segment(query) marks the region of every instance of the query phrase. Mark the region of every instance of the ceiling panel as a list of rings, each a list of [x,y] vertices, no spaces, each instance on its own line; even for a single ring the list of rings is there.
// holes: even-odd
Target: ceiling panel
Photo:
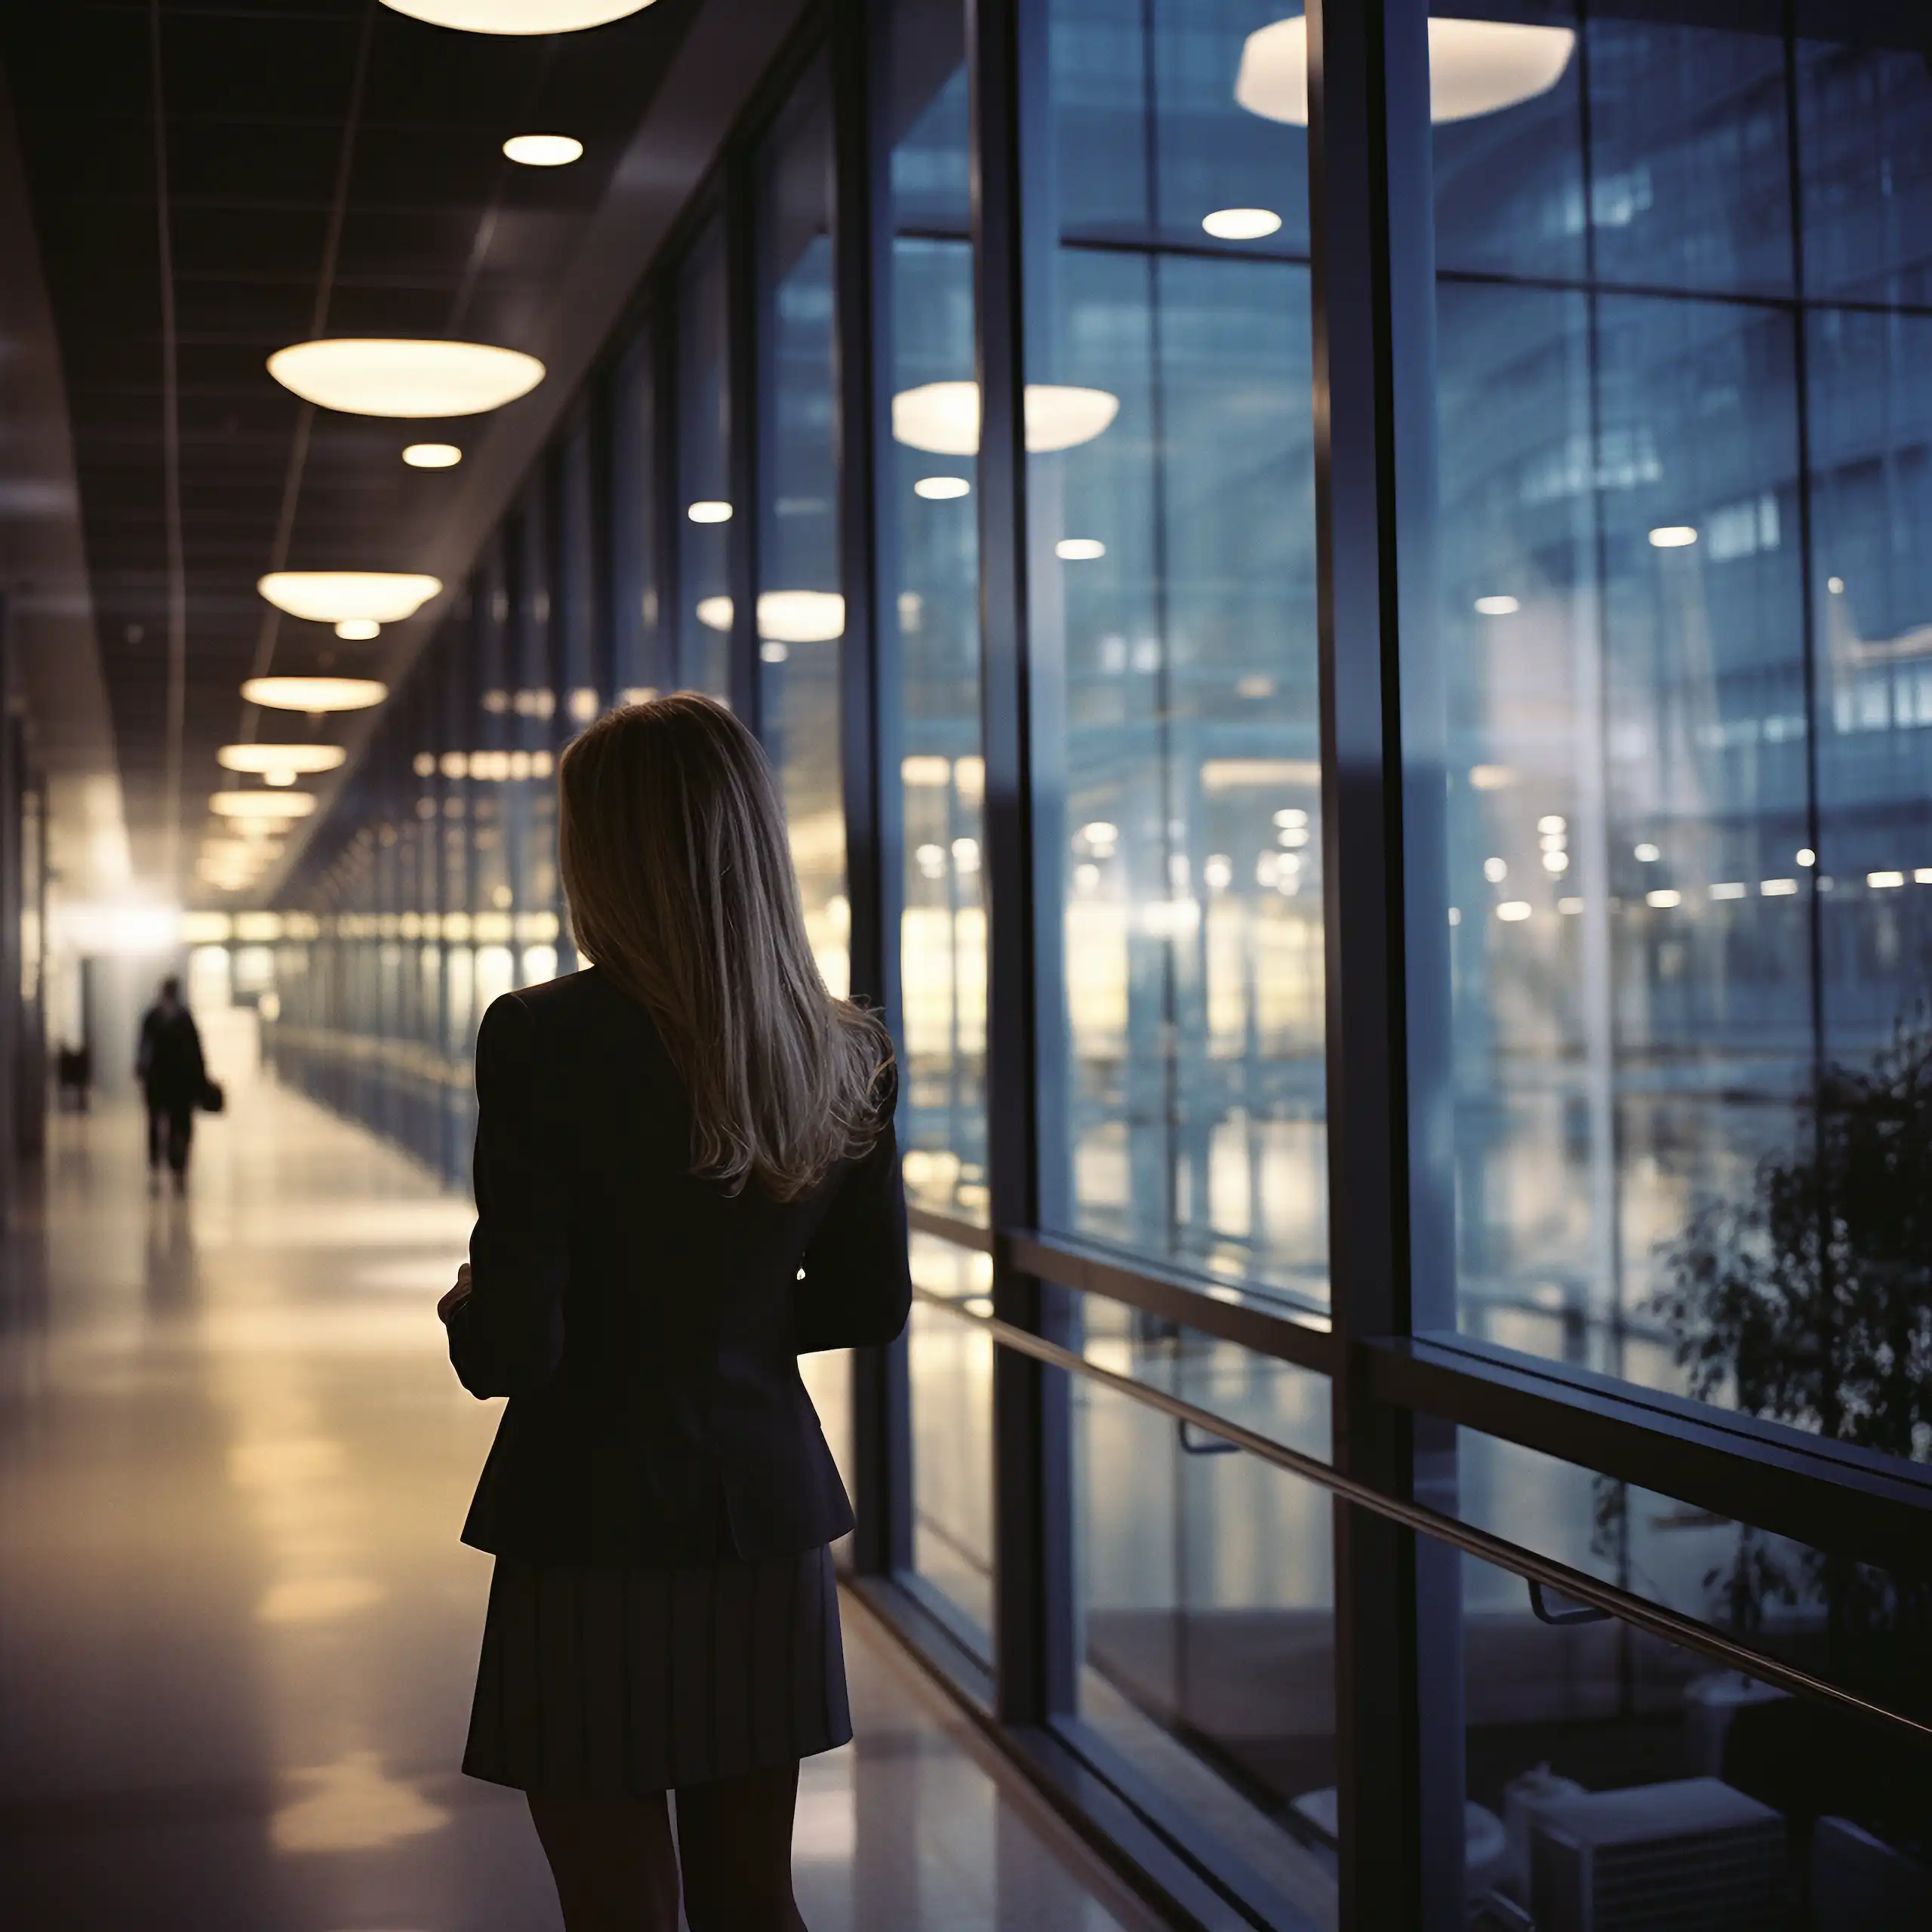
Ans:
[[[95,0],[0,5],[0,41],[62,352],[106,684],[139,872],[158,873],[165,847],[169,567],[165,481],[160,210],[155,167],[158,121],[168,157],[187,637],[182,824],[188,853],[205,828],[205,795],[225,782],[213,755],[242,725],[238,689],[268,632],[276,670],[370,672],[383,663],[383,646],[344,644],[324,626],[269,618],[252,585],[271,566],[292,457],[309,418],[293,506],[291,567],[401,568],[455,489],[454,473],[410,471],[399,460],[405,442],[444,435],[461,442],[466,426],[388,422],[309,411],[266,374],[266,356],[312,331],[383,335],[473,334],[515,346],[537,323],[697,11],[697,0],[666,0],[592,32],[536,40],[457,34],[410,20],[369,0],[245,0],[159,5],[161,92],[157,103],[148,7]],[[586,142],[586,160],[561,171],[518,169],[500,153],[512,133],[571,132]],[[338,235],[334,278],[321,285],[331,232]]]

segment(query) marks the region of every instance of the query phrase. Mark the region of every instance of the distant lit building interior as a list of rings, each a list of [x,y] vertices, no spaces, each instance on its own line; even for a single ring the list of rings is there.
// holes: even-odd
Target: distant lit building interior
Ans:
[[[365,1284],[462,1244],[478,1020],[500,994],[579,968],[555,857],[558,758],[608,708],[689,688],[752,722],[780,772],[808,924],[826,983],[881,1008],[897,1035],[917,1303],[901,1345],[811,1371],[861,1520],[844,1558],[854,1616],[1074,1879],[868,1906],[867,1860],[894,1861],[891,1780],[854,1783],[815,1926],[1112,1926],[1906,1932],[1932,1920],[1932,11],[1898,0],[551,0],[546,33],[496,32],[535,0],[72,4],[9,11],[0,38],[11,125],[0,155],[0,574],[8,711],[0,755],[10,1278],[0,1289],[0,1541],[84,1552],[66,1509],[120,1520],[105,1458],[147,1403],[126,1323],[165,1321],[176,1349],[260,1346],[223,1241],[352,1248]],[[132,1026],[170,969],[232,1069],[230,1115],[198,1128],[198,1261],[156,1251],[132,1148]],[[16,1852],[51,1887],[108,1781],[16,1743],[0,1703],[0,1918]],[[0,1564],[0,1700],[63,1659],[106,1696],[124,1626],[79,1592],[71,1624]],[[389,1927],[376,1883],[325,1919],[263,1875],[255,1916],[31,1918],[17,1924]],[[64,1475],[34,1420],[86,1361],[128,1380]],[[281,1427],[233,1398],[225,1494],[358,1416]],[[115,1267],[214,1299],[109,1318]],[[460,1652],[481,1585],[467,1567],[382,1586],[445,1592]],[[346,1683],[381,1608],[318,1620]],[[328,1349],[332,1275],[310,1266],[300,1346]],[[454,1545],[461,1500],[451,1475],[412,1534]],[[466,1402],[414,1356],[397,1401]],[[451,1889],[411,1925],[495,1926]],[[303,1854],[257,1821],[248,1866]],[[272,1737],[233,1780],[285,1772]]]

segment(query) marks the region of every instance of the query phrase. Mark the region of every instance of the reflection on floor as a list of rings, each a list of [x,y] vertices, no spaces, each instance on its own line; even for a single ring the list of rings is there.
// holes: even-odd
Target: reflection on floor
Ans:
[[[0,1259],[0,1921],[26,1931],[527,1932],[560,1922],[519,1798],[456,1774],[489,1564],[455,1538],[496,1415],[454,1384],[431,1310],[467,1235],[468,1209],[374,1139],[272,1086],[233,1081],[231,1113],[202,1124],[189,1197],[148,1198],[131,1109],[56,1120],[42,1198],[27,1202]],[[848,1615],[859,1743],[808,1766],[798,1832],[801,1903],[814,1930],[1099,1932],[1149,1923],[1033,1801],[995,1777],[975,1737],[857,1611]]]

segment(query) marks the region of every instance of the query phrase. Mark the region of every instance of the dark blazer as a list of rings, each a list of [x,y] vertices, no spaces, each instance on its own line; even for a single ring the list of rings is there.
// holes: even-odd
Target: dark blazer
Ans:
[[[681,1081],[648,1014],[595,969],[498,998],[485,1016],[477,1044],[476,1225],[470,1245],[473,1291],[448,1320],[450,1355],[473,1395],[510,1397],[463,1532],[466,1543],[533,1560],[680,1562],[733,1554],[746,1558],[806,1549],[851,1528],[851,1510],[797,1367],[800,1352],[891,1341],[905,1324],[910,1297],[905,1212],[896,1141],[890,1126],[863,1158],[841,1165],[807,1198],[779,1204],[749,1183],[737,1195],[690,1174],[691,1117]]]
[[[171,1015],[158,1004],[148,1010],[141,1021],[137,1066],[148,1107],[153,1111],[186,1112],[198,1104],[207,1084],[202,1049],[196,1025],[186,1006],[179,1004]]]

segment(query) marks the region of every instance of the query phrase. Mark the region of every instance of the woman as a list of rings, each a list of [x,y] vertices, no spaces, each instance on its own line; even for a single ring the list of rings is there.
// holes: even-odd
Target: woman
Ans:
[[[469,1261],[440,1306],[457,1373],[474,1395],[510,1397],[463,1535],[497,1557],[464,1770],[525,1790],[571,1931],[676,1927],[680,1876],[691,1932],[802,1927],[791,1888],[789,1840],[800,1759],[851,1737],[829,1543],[852,1526],[851,1509],[796,1365],[801,1352],[890,1341],[903,1327],[910,1297],[890,1042],[877,1020],[827,993],[808,949],[775,784],[756,740],[721,706],[687,694],[611,713],[571,746],[560,768],[561,867],[586,972],[497,1000],[477,1041],[476,1222]],[[675,1853],[666,1798],[675,1791]]]

